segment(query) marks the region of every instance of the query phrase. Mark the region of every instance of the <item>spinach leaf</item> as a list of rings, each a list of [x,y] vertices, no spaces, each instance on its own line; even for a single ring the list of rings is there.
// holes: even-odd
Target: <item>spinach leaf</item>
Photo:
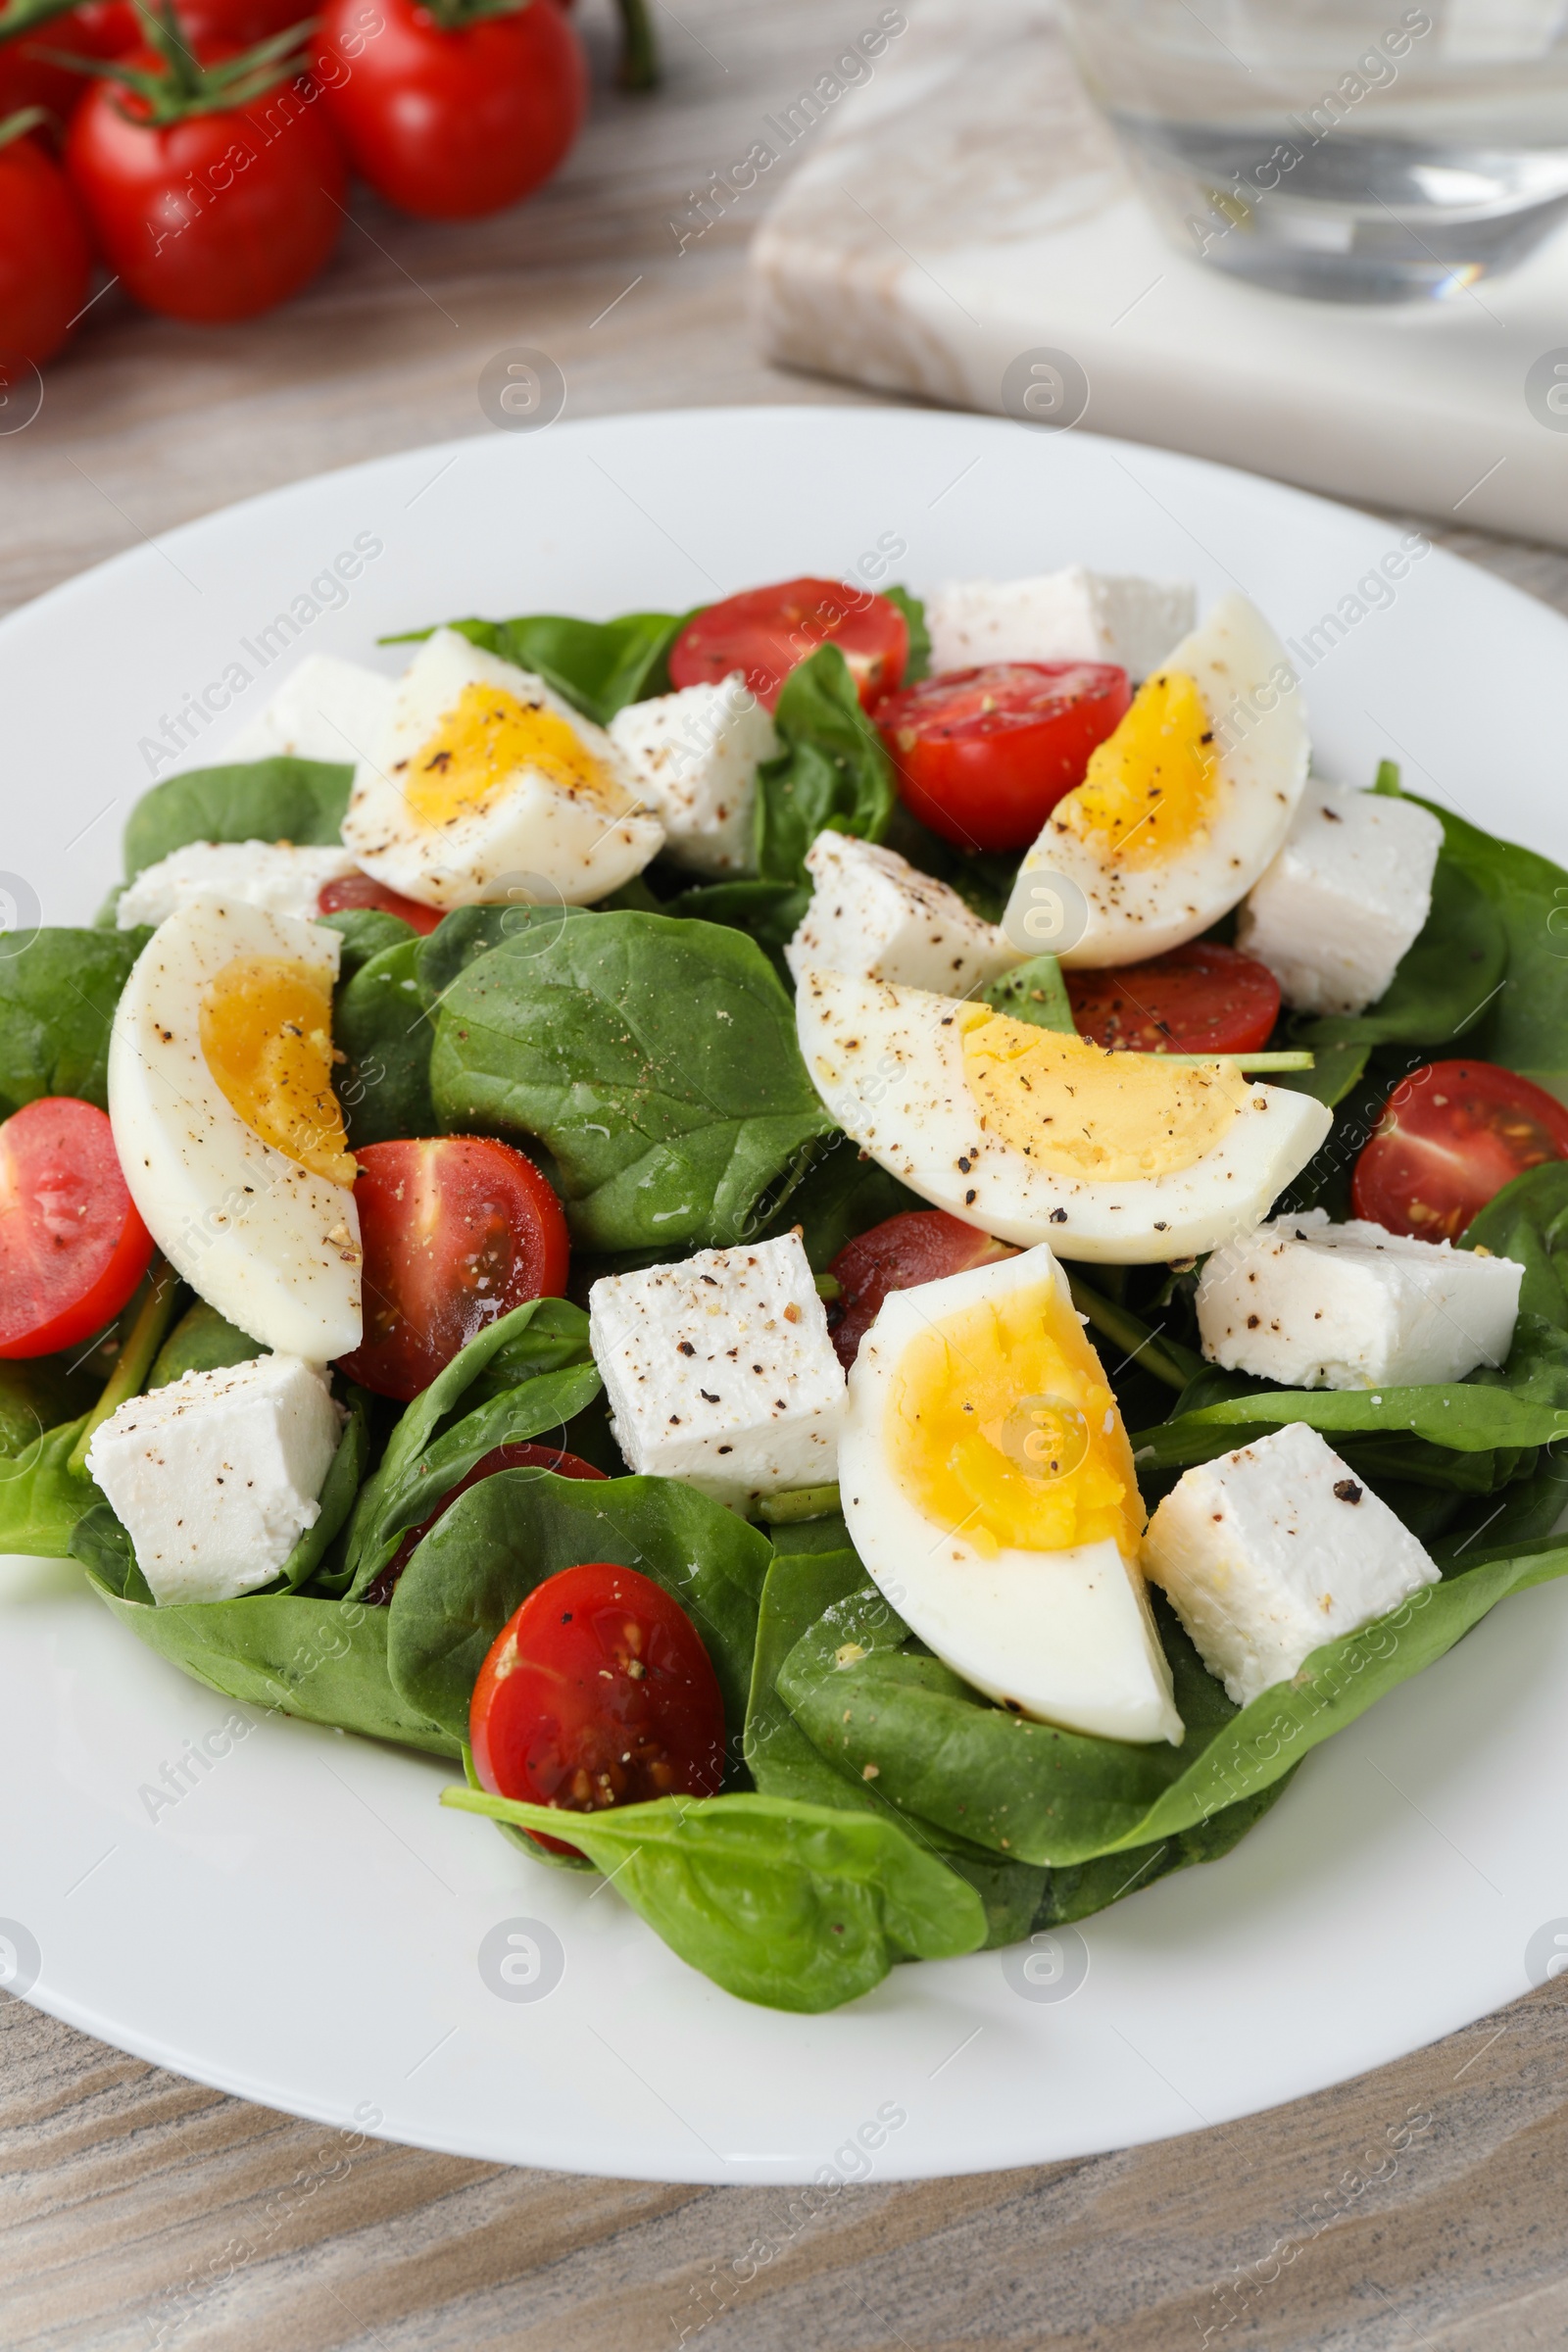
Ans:
[[[85,1422],[86,1414],[41,1433],[8,1458],[0,1459],[0,1554],[27,1554],[54,1557],[70,1557],[70,1537],[77,1521],[106,1498],[88,1478],[71,1473],[66,1464]]]
[[[748,933],[763,950],[785,986],[794,989],[782,951],[799,927],[812,893],[805,883],[750,878],[697,884],[686,888],[664,903],[661,910],[670,916],[726,925]]]
[[[429,1083],[429,1061],[435,1036],[419,975],[420,940],[411,932],[407,940],[376,953],[335,993],[332,1041],[347,1058],[333,1075],[351,1151],[375,1143],[435,1135],[437,1123]]]
[[[1486,893],[1500,919],[1507,942],[1507,978],[1483,1021],[1469,1034],[1474,1052],[1524,1075],[1561,1099],[1568,1100],[1568,873],[1542,856],[1485,833],[1449,811],[1423,801],[1445,825],[1445,859],[1462,869]]]
[[[552,944],[564,922],[586,916],[589,908],[496,905],[461,907],[449,912],[419,946],[418,978],[426,1003],[436,1004],[466,966],[491,950],[519,940],[518,954],[535,954]]]
[[[136,1561],[129,1534],[106,1500],[90,1506],[74,1525],[69,1538],[70,1554],[88,1568],[99,1582],[120,1597],[155,1606],[153,1595]]]
[[[300,846],[338,846],[354,773],[350,764],[309,760],[280,756],[253,762],[189,770],[158,783],[135,804],[126,824],[123,845],[125,880],[191,842],[284,841]]]
[[[757,867],[761,879],[808,886],[804,856],[818,833],[829,827],[875,842],[885,835],[896,805],[892,766],[876,729],[861,707],[856,684],[837,646],[825,643],[788,675],[773,711],[781,752],[759,768]]]
[[[544,1147],[578,1248],[605,1252],[655,1247],[671,1256],[682,1249],[733,1244],[760,1232],[800,1181],[819,1140],[834,1130],[799,1055],[791,1002],[755,943],[728,929],[653,915],[614,912],[560,925],[542,948],[525,928],[462,970],[442,1001],[431,1066],[432,1093],[442,1127],[534,1139]]]
[[[279,1572],[279,1582],[286,1591],[295,1592],[308,1585],[320,1569],[332,1545],[347,1525],[368,1464],[369,1449],[369,1397],[364,1390],[349,1388],[349,1415],[318,1497],[318,1513],[315,1524],[302,1534]]]
[[[1290,1026],[1291,1043],[1308,1048],[1405,1044],[1435,1048],[1464,1034],[1485,1013],[1508,966],[1508,945],[1501,916],[1480,882],[1445,851],[1435,869],[1431,909],[1425,926],[1400,962],[1385,995],[1362,1014],[1297,1019]]]
[[[739,1759],[761,1588],[772,1554],[764,1537],[734,1514],[680,1482],[641,1476],[592,1483],[529,1469],[498,1472],[461,1495],[417,1547],[392,1593],[389,1662],[393,1678],[406,1701],[462,1738],[466,1736],[469,1700],[480,1667],[501,1629],[533,1589],[560,1569],[591,1561],[632,1566],[672,1594],[691,1617],[712,1663],[724,1703],[733,1758]]]
[[[1057,957],[1050,954],[1039,956],[1018,966],[981,991],[981,1000],[1003,1015],[1068,1035],[1075,1033],[1070,1001]]]
[[[0,960],[0,1117],[7,1117],[30,1101],[46,1095],[72,1095],[107,1110],[107,1058],[113,1012],[149,931],[110,932],[93,929],[39,929],[19,952]]]
[[[1000,925],[1017,873],[1020,858],[1016,853],[987,853],[976,850],[966,853],[943,839],[918,822],[901,799],[897,802],[885,837],[886,845],[906,858],[908,862],[954,889],[982,920]]]
[[[284,1713],[456,1759],[462,1741],[402,1701],[387,1671],[388,1612],[344,1599],[319,1598],[295,1592],[263,1592],[228,1601],[155,1607],[122,1595],[89,1568],[89,1583],[119,1620],[148,1646],[205,1686],[244,1704]]]
[[[472,618],[445,623],[477,646],[541,678],[585,715],[604,727],[625,705],[669,692],[668,652],[691,614],[645,612],[622,615],[603,623],[551,614],[520,616],[499,622]],[[381,640],[385,643],[416,642],[434,633],[426,629]]]
[[[74,1372],[61,1358],[42,1357],[19,1360],[0,1360],[0,1481],[6,1476],[7,1464],[51,1429],[84,1414],[96,1399],[100,1382]]]
[[[190,1371],[207,1371],[251,1361],[269,1350],[223,1318],[208,1303],[198,1298],[172,1329],[154,1360],[146,1384],[148,1394],[169,1384]]]
[[[1568,1161],[1555,1160],[1529,1170],[1507,1183],[1479,1213],[1464,1234],[1460,1246],[1472,1250],[1479,1248],[1520,1263],[1525,1269],[1520,1296],[1520,1314],[1531,1314],[1568,1330]]]
[[[896,585],[880,590],[880,594],[903,612],[908,631],[908,652],[901,683],[906,688],[919,682],[930,674],[931,641],[926,621],[924,603],[901,586]]]
[[[808,1261],[813,1272],[822,1273],[846,1243],[897,1214],[927,1209],[930,1204],[860,1152],[849,1137],[839,1133],[812,1161],[798,1188],[790,1194],[768,1231],[774,1235],[800,1226]]]
[[[839,2006],[873,1988],[899,1957],[947,1958],[977,1948],[985,1933],[981,1905],[974,1891],[885,1819],[748,1793],[700,1800],[670,1799],[570,1817],[571,1837],[680,1958],[740,1998],[809,2015]],[[444,1791],[444,1803],[560,1836],[562,1812],[461,1788]]]
[[[1047,1871],[1043,1895],[1033,1925],[1037,1930],[1083,1919],[1177,1871],[1223,1858],[1283,1794],[1296,1771],[1294,1764],[1278,1778],[1250,1795],[1226,1806],[1187,1828],[1143,1846],[1130,1847],[1080,1864]]]
[[[1238,1710],[1205,1671],[1159,1595],[1155,1609],[1187,1734],[1181,1747],[1133,1745],[1054,1730],[995,1708],[934,1659],[902,1648],[903,1628],[872,1587],[830,1608],[785,1661],[777,1685],[798,1721],[826,1755],[854,1770],[875,1761],[879,1786],[900,1805],[993,1848],[1060,1868],[1155,1844],[1204,1825],[1218,1831],[1229,1808],[1256,1800],[1319,1742],[1356,1718],[1380,1696],[1441,1657],[1501,1598],[1568,1572],[1568,1544],[1547,1540],[1504,1546],[1503,1557],[1475,1544],[1463,1567],[1366,1627],[1311,1652],[1298,1674]]]
[[[419,936],[409,923],[383,909],[356,906],[318,918],[323,926],[337,930],[342,941],[337,986],[341,989],[375,956],[386,949],[418,940]]]
[[[1364,1044],[1313,1044],[1314,1067],[1308,1071],[1271,1072],[1269,1082],[1308,1094],[1333,1108],[1342,1102],[1363,1077],[1371,1049]],[[1322,1149],[1331,1152],[1336,1146],[1333,1130]]]

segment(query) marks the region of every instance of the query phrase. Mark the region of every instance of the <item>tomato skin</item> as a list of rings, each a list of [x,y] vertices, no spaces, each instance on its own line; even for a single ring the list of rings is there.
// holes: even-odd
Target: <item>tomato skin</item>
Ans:
[[[129,1198],[106,1113],[73,1097],[35,1099],[0,1125],[0,1358],[24,1358],[57,1352],[90,1337],[121,1312],[144,1276],[153,1253],[153,1241]]]
[[[470,1704],[470,1742],[477,1779],[492,1793],[586,1813],[671,1795],[713,1796],[722,1787],[725,1758],[724,1706],[710,1661],[689,1617],[666,1592],[637,1571],[609,1562],[563,1569],[537,1586],[497,1638],[478,1676]],[[550,1849],[570,1854],[578,1850],[542,1833],[529,1833]]]
[[[24,357],[39,368],[61,348],[74,319],[86,304],[92,269],[92,250],[78,205],[65,174],[31,138],[22,135],[0,148],[0,357]]]
[[[316,56],[331,119],[356,170],[384,199],[419,219],[467,219],[498,212],[531,192],[562,165],[580,128],[587,103],[587,69],[580,41],[554,0],[534,0],[514,13],[482,17],[448,31],[413,0],[374,0],[381,26],[367,38],[365,0],[328,0],[319,17]]]
[[[1255,959],[1220,943],[1196,941],[1135,965],[1069,971],[1063,974],[1078,1034],[1107,1049],[1193,1054],[1244,1054],[1265,1047],[1280,1014],[1281,991],[1273,973]]]
[[[0,43],[0,120],[26,106],[40,105],[65,123],[80,104],[90,87],[88,77],[52,62],[38,52],[49,48],[84,58],[112,59],[141,45],[140,29],[128,0],[93,0],[37,24],[34,30]]]
[[[1395,1087],[1355,1166],[1351,1189],[1352,1212],[1395,1233],[1430,1241],[1454,1240],[1505,1183],[1544,1161],[1568,1157],[1568,1107],[1519,1074],[1484,1061],[1451,1059],[1421,1066]]]
[[[300,290],[322,268],[340,234],[348,172],[313,83],[303,75],[257,98],[248,109],[194,116],[162,128],[122,117],[121,104],[137,116],[144,104],[112,79],[97,82],[73,119],[66,144],[66,165],[110,267],[136,299],[155,312],[197,324],[228,324],[270,309]],[[163,62],[145,50],[129,62],[155,70]],[[218,63],[228,53],[222,45],[208,49],[201,62]]]
[[[825,642],[836,643],[853,674],[862,706],[869,710],[898,687],[907,662],[908,634],[904,614],[888,599],[831,580],[807,576],[730,597],[699,612],[678,635],[668,658],[670,679],[677,689],[700,683],[716,683],[739,669],[761,705],[771,711],[788,673]]]
[[[471,1488],[499,1471],[527,1468],[576,1480],[604,1480],[607,1474],[568,1452],[533,1443],[512,1442],[492,1448],[442,1497],[435,1511],[406,1534],[392,1558],[360,1595],[367,1606],[389,1604],[395,1587],[417,1545],[459,1498]]]
[[[467,1341],[506,1312],[533,1298],[564,1295],[570,1248],[564,1215],[551,1185],[523,1152],[496,1140],[468,1135],[370,1144],[356,1153],[360,1173],[354,1190],[364,1248],[365,1327],[361,1347],[339,1362],[344,1374],[374,1393],[407,1400],[422,1392]]]
[[[889,1294],[956,1274],[1016,1253],[1007,1246],[940,1210],[904,1212],[873,1227],[845,1245],[832,1261],[829,1271],[841,1285],[842,1298],[828,1306],[834,1348],[846,1370],[853,1369],[859,1344]]]
[[[897,772],[901,797],[915,816],[944,839],[966,851],[1006,852],[1030,847],[1056,802],[1082,782],[1090,754],[1118,724],[1132,700],[1126,671],[1113,664],[1087,662],[1003,663],[940,674],[906,689],[877,708],[877,723]]]
[[[422,936],[428,936],[442,920],[442,910],[408,899],[365,873],[355,873],[327,882],[318,894],[318,905],[320,914],[363,908],[388,912],[409,924]]]

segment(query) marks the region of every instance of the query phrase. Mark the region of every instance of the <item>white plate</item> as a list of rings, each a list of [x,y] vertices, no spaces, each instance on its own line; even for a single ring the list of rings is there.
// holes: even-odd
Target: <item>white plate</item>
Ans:
[[[1280,1804],[1225,1862],[1166,1880],[1086,1924],[1087,1982],[1072,1938],[1038,1955],[1025,1998],[1015,1953],[904,1968],[847,2012],[802,2019],[742,2005],[684,1968],[603,1886],[529,1863],[481,1821],[437,1809],[445,1767],[284,1719],[267,1719],[162,1809],[144,1794],[231,1710],[127,1639],[66,1564],[0,1562],[0,1705],[12,1791],[0,1835],[0,1912],[36,1939],[39,2006],[143,2057],[271,2106],[478,2158],[670,2180],[754,2182],[930,2176],[1070,2157],[1225,2120],[1310,2091],[1406,2052],[1524,1992],[1531,1936],[1568,1921],[1560,1730],[1568,1684],[1568,1586],[1505,1601],[1459,1649],[1308,1759]],[[47,922],[85,920],[116,871],[117,835],[163,723],[238,662],[253,671],[211,744],[264,700],[254,650],[280,612],[305,615],[273,680],[306,649],[368,658],[377,633],[462,613],[674,608],[798,571],[900,579],[927,591],[952,574],[1014,575],[1082,560],[1102,568],[1197,575],[1203,597],[1240,585],[1295,639],[1338,610],[1346,631],[1306,679],[1320,764],[1355,782],[1392,754],[1415,783],[1506,834],[1568,854],[1560,700],[1568,625],[1538,604],[1440,552],[1424,555],[1379,607],[1360,584],[1400,542],[1397,527],[1191,459],[962,416],[800,408],[625,417],[427,449],[293,487],[187,526],[57,591],[0,626],[0,707],[6,718],[6,864],[36,893]],[[519,1919],[559,1937],[565,1971],[543,1998],[499,1998],[479,1971],[481,1939]],[[335,611],[293,606],[364,533],[380,547]]]

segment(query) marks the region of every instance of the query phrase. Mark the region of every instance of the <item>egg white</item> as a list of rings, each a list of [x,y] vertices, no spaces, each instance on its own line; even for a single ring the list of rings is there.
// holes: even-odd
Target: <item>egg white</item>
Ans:
[[[1179,1743],[1185,1736],[1140,1566],[1109,1539],[1050,1551],[1005,1548],[988,1558],[963,1534],[933,1521],[906,1491],[892,1463],[888,1426],[900,1364],[910,1342],[984,1299],[1051,1283],[1064,1311],[1073,1312],[1063,1276],[1049,1248],[1042,1248],[888,1297],[860,1347],[849,1383],[840,1448],[841,1504],[852,1540],[870,1576],[905,1622],[956,1673],[992,1698],[1066,1729],[1118,1740]]]
[[[1130,1180],[1095,1181],[1053,1172],[985,1128],[965,1078],[958,1000],[817,969],[800,975],[796,1019],[802,1054],[818,1094],[839,1124],[871,1157],[932,1204],[1002,1240],[1027,1247],[1048,1241],[1069,1258],[1113,1263],[1150,1263],[1205,1251],[1256,1224],[1324,1140],[1333,1122],[1328,1106],[1299,1092],[1249,1082],[1246,1103],[1214,1149],[1178,1173]]]
[[[1068,967],[1101,967],[1145,959],[1199,937],[1250,890],[1285,843],[1308,772],[1309,749],[1304,702],[1283,645],[1255,607],[1239,594],[1226,595],[1159,666],[1193,677],[1207,708],[1218,750],[1216,812],[1210,827],[1147,867],[1116,860],[1100,838],[1071,831],[1063,813],[1073,796],[1058,804],[1022,862],[1003,922],[1010,938],[1027,953],[1055,953]]]
[[[536,676],[470,644],[455,630],[439,629],[421,646],[397,688],[390,717],[376,741],[373,757],[360,760],[342,826],[343,843],[368,874],[411,899],[440,908],[496,902],[590,905],[610,894],[645,867],[663,845],[663,827],[642,803],[628,760],[607,733],[574,710]],[[403,787],[408,767],[472,683],[500,688],[525,706],[542,706],[567,725],[602,772],[604,796],[568,788],[537,766],[521,765],[484,808],[464,811],[431,825],[410,808]]]
[[[203,991],[237,956],[284,957],[310,965],[330,984],[337,970],[341,941],[335,931],[215,897],[188,904],[160,926],[135,963],[116,1009],[108,1062],[109,1115],[127,1190],[159,1249],[197,1295],[265,1347],[319,1364],[354,1350],[362,1338],[360,1229],[353,1190],[319,1176],[264,1140],[233,1109],[207,1064],[199,1037]]]

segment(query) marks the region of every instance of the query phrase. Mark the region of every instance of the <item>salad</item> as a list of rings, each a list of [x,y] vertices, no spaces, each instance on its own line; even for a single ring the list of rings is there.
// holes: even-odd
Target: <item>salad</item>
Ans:
[[[1568,874],[1406,793],[1388,761],[1365,791],[1313,773],[1304,698],[1269,621],[1238,594],[1200,615],[1190,585],[1073,570],[913,595],[800,578],[684,613],[458,619],[397,639],[403,673],[310,658],[214,765],[167,774],[131,809],[122,882],[90,929],[38,929],[0,963],[0,1550],[70,1557],[130,1635],[232,1700],[450,1758],[445,1803],[489,1817],[533,1866],[599,1871],[688,1964],[746,2000],[815,2012],[862,1995],[895,1964],[1006,1945],[1225,1854],[1278,1799],[1307,1751],[1449,1648],[1499,1599],[1568,1570],[1559,1444],[1568,1432],[1568,969],[1555,933]]]

